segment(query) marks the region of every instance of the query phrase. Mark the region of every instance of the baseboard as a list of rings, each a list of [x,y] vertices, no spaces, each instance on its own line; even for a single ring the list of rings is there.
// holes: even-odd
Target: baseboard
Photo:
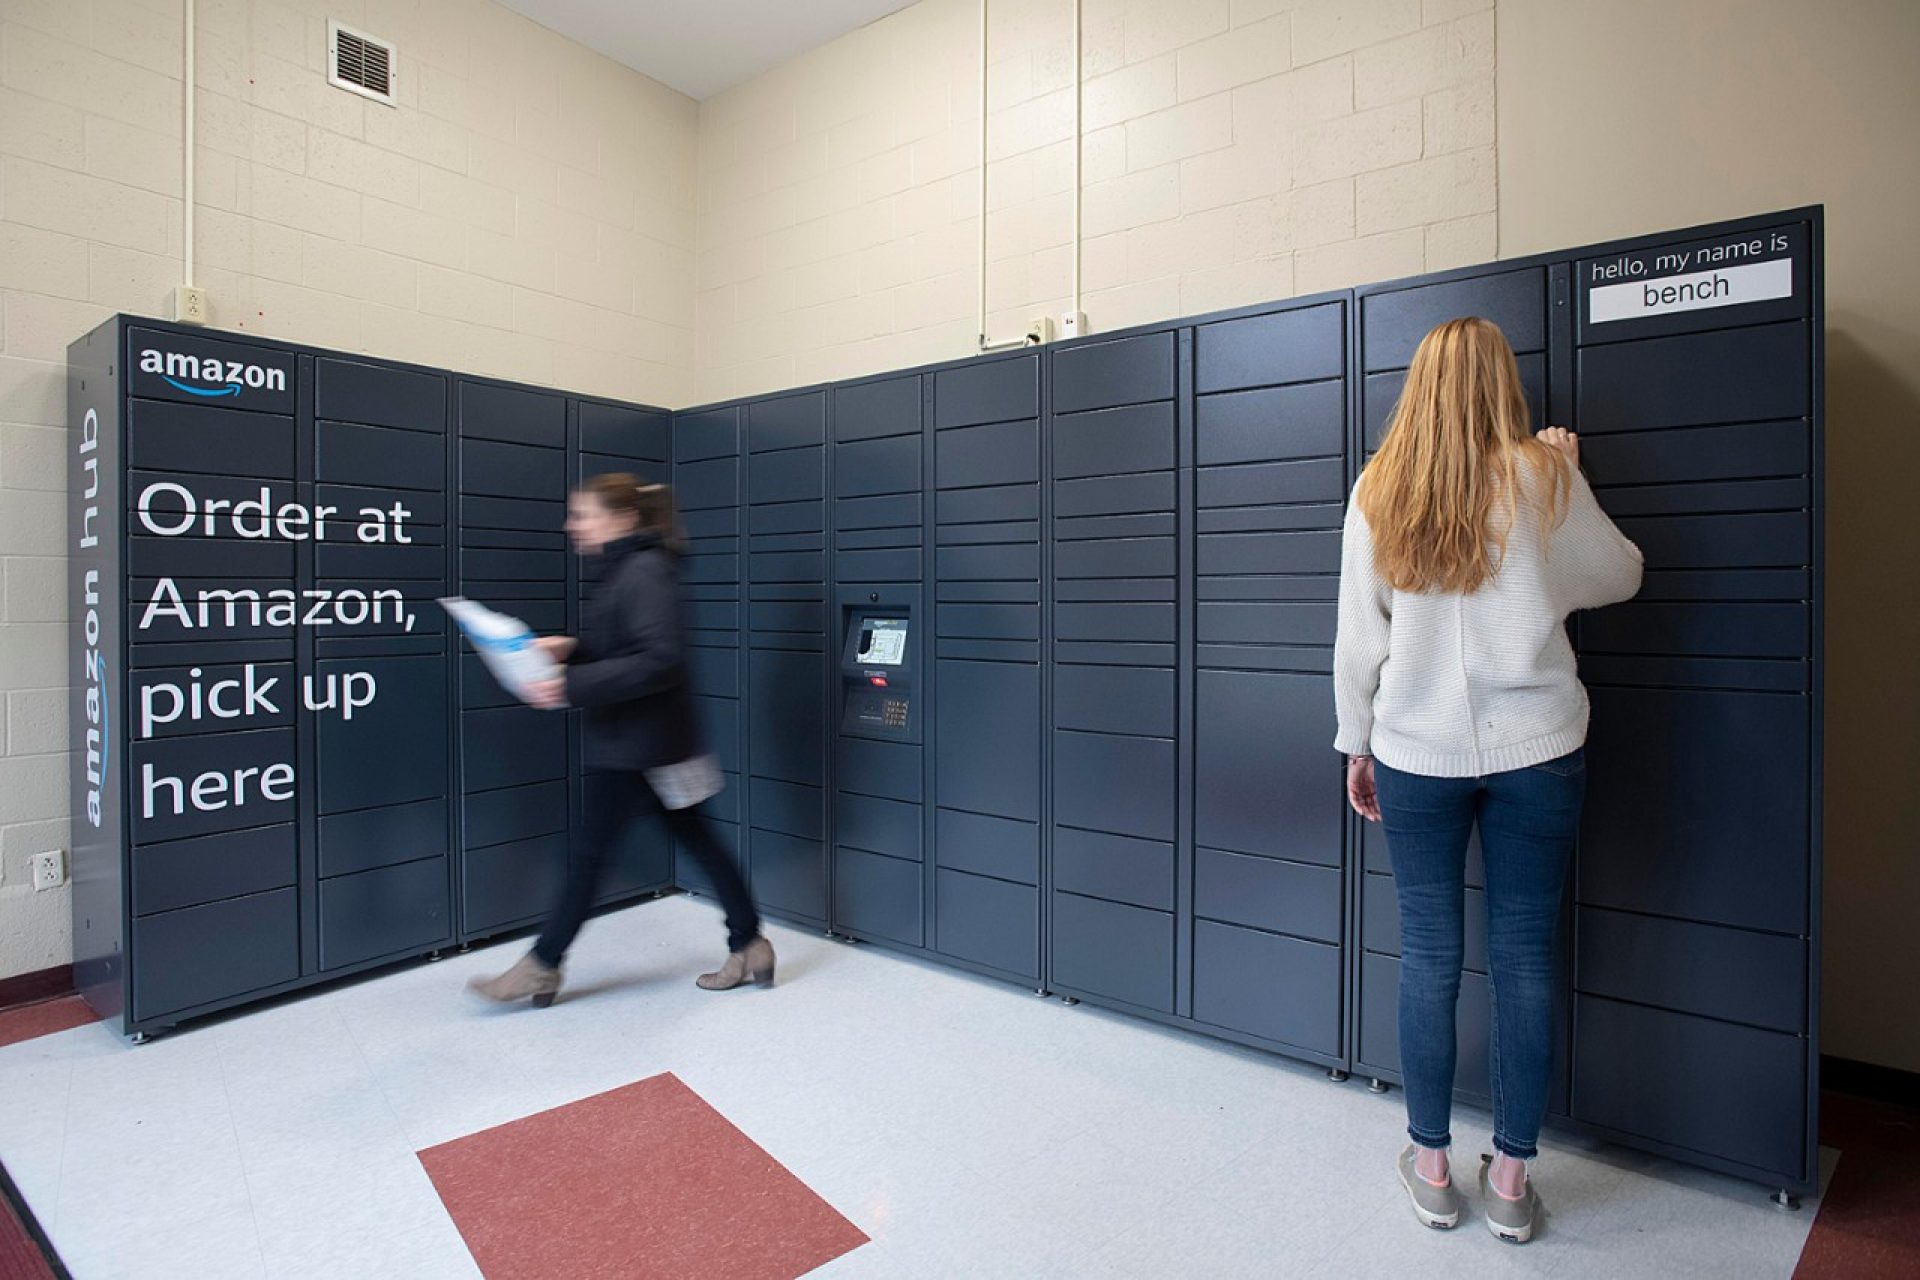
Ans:
[[[1845,1058],[1823,1055],[1821,1059],[1821,1088],[1873,1100],[1920,1109],[1920,1073]]]
[[[74,991],[72,965],[68,964],[0,979],[0,1010],[37,1002],[69,994]]]

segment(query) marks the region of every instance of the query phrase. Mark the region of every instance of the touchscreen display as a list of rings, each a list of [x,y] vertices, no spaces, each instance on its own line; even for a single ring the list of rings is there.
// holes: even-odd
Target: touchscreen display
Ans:
[[[905,619],[870,618],[863,621],[856,660],[860,665],[883,666],[898,666],[904,662],[909,622]]]

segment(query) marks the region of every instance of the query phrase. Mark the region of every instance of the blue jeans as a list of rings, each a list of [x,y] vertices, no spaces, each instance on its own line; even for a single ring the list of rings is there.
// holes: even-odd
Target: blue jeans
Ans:
[[[1479,778],[1435,778],[1399,772],[1375,761],[1376,789],[1399,897],[1402,956],[1398,1014],[1400,1054],[1411,1138],[1424,1148],[1447,1148],[1456,1061],[1455,1013],[1464,956],[1463,902],[1465,857],[1473,827],[1478,822],[1485,870],[1491,1031],[1490,1068],[1496,1148],[1515,1159],[1533,1158],[1548,1099],[1553,1057],[1555,943],[1565,882],[1582,806],[1586,779],[1584,750],[1540,765]]]

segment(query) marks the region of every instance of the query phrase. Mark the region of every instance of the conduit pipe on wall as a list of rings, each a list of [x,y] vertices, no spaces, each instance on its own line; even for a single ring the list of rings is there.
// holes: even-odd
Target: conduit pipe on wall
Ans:
[[[1071,314],[1078,315],[1081,310],[1082,207],[1083,105],[1082,0],[1073,0],[1072,68],[1073,72],[1073,137],[1072,141],[1073,173],[1071,248]]]
[[[980,100],[978,189],[978,307],[977,350],[982,353],[1012,348],[1039,341],[1031,334],[1014,339],[990,341],[988,337],[988,239],[987,235],[988,191],[987,183],[989,50],[987,0],[979,0],[979,86]],[[1082,80],[1082,0],[1072,0],[1073,135],[1072,142],[1071,314],[1078,315],[1081,310],[1082,178]]]
[[[182,283],[191,287],[195,282],[195,154],[196,150],[195,133],[196,103],[195,0],[184,0],[183,61],[183,254]]]
[[[988,292],[988,87],[989,75],[988,0],[979,0],[979,89],[980,103],[978,136],[979,146],[978,169],[978,308],[977,351],[983,353],[1026,345],[1025,337],[994,342],[989,340],[987,304]]]

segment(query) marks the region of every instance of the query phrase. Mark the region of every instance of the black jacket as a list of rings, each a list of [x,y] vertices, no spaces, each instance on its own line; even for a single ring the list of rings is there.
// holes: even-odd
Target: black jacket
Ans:
[[[675,555],[654,534],[640,533],[608,543],[600,554],[598,587],[584,603],[582,631],[566,669],[568,703],[583,709],[584,764],[591,769],[638,770],[679,762],[699,754],[700,745],[686,667]]]

